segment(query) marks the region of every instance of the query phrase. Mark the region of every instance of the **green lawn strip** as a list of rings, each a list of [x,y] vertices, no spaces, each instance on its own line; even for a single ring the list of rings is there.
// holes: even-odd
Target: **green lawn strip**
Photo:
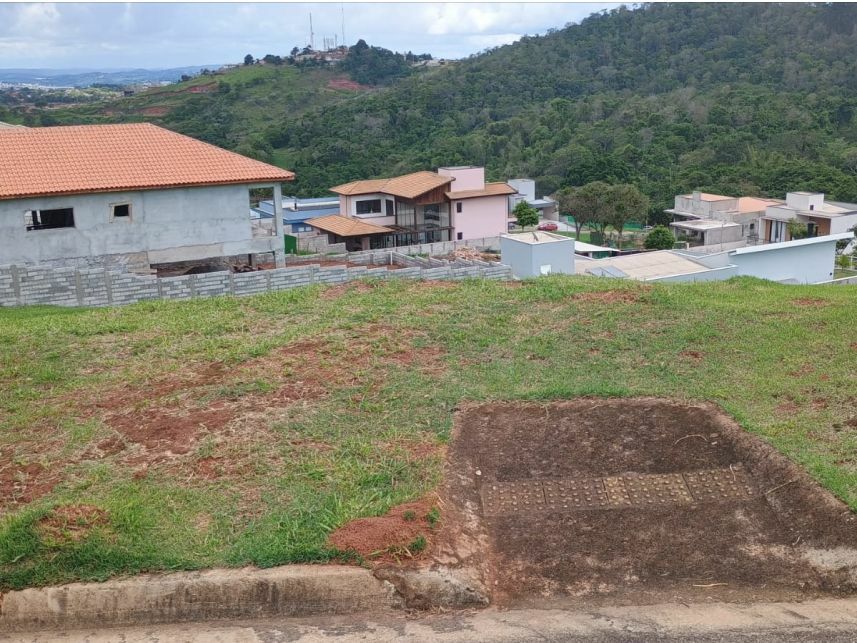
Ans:
[[[0,310],[0,448],[17,448],[27,461],[29,427],[36,425],[57,444],[42,457],[46,466],[64,469],[64,482],[50,494],[0,519],[0,588],[30,586],[153,570],[328,560],[338,554],[325,546],[328,533],[351,519],[378,514],[436,488],[440,474],[440,458],[414,459],[408,450],[415,444],[441,444],[449,438],[453,409],[463,401],[645,395],[717,402],[747,429],[775,445],[853,507],[857,507],[856,441],[845,423],[854,415],[853,322],[857,291],[846,287],[792,287],[746,279],[710,284],[648,286],[602,279],[556,276],[517,285],[477,280],[434,286],[406,281],[379,282],[332,297],[321,286],[251,297],[148,303],[113,309],[81,310],[34,308]],[[353,379],[330,383],[327,397],[287,408],[279,419],[232,440],[202,439],[185,465],[158,469],[139,479],[114,460],[92,461],[79,457],[107,431],[97,418],[77,420],[57,396],[86,397],[109,385],[141,390],[157,378],[221,362],[233,371],[288,350],[290,343],[324,341],[321,363],[347,370]],[[91,504],[105,510],[110,520],[77,540],[59,543],[47,539],[39,523],[56,505]],[[199,405],[269,392],[267,372],[250,369],[244,377],[202,389]],[[193,462],[207,458],[240,472],[211,480],[191,476]],[[430,365],[396,362],[396,350],[406,343],[436,353]]]

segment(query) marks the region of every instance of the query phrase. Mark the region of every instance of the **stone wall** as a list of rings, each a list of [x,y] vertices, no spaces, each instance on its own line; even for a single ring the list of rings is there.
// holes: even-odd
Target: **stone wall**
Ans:
[[[479,278],[503,280],[512,278],[510,267],[502,265],[470,262],[474,265],[461,266],[451,263],[434,267],[417,265],[391,270],[381,267],[303,265],[246,273],[218,272],[163,278],[97,269],[51,268],[24,266],[0,266],[0,306],[30,305],[91,306],[123,305],[148,300],[166,300],[229,295],[241,296],[276,291],[313,284],[337,284],[363,278],[452,280]],[[354,263],[373,264],[372,258],[356,257]],[[389,259],[391,252],[382,252]]]

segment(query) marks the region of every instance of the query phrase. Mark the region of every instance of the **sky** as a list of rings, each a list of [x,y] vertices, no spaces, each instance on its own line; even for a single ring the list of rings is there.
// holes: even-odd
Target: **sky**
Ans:
[[[240,62],[248,52],[259,58],[267,54],[288,54],[292,47],[309,45],[309,18],[311,13],[316,47],[320,49],[324,37],[342,39],[342,11],[345,15],[345,39],[349,46],[361,38],[370,44],[404,52],[429,53],[438,58],[461,58],[498,45],[512,43],[523,35],[541,34],[580,20],[594,12],[619,6],[614,3],[171,3],[0,3],[0,68],[163,68]]]

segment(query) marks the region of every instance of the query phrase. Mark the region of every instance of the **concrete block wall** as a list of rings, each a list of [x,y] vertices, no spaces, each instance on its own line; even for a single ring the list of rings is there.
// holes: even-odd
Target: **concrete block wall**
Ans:
[[[35,268],[27,266],[0,266],[0,306],[30,305],[35,304],[66,306],[99,306],[122,305],[149,300],[175,300],[226,295],[243,296],[281,290],[314,284],[338,284],[364,278],[399,279],[465,279],[469,278],[512,279],[511,268],[498,264],[459,266],[450,263],[436,267],[428,263],[389,270],[383,267],[370,268],[366,265],[350,266],[324,266],[313,264],[246,273],[217,272],[160,278],[155,276],[111,271],[99,268],[79,270],[72,268]],[[390,252],[381,252],[383,256],[389,261]],[[381,263],[373,259],[365,263]]]

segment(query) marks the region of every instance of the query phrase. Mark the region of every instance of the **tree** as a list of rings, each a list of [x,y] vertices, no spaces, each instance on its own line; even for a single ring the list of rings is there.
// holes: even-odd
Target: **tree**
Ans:
[[[517,226],[518,225],[523,228],[537,225],[539,221],[539,211],[522,199],[515,207],[513,211],[516,217]]]
[[[576,238],[580,239],[580,235],[583,224],[583,217],[576,215],[577,205],[574,188],[568,187],[564,187],[551,196],[557,203],[558,210],[560,215],[573,216],[576,234]]]
[[[291,57],[293,58],[299,54],[300,53],[300,49],[296,46],[294,47],[293,47],[290,53]]]
[[[583,225],[593,228],[603,236],[604,231],[612,215],[610,196],[611,186],[602,181],[594,181],[572,191],[567,198],[568,209],[573,213],[578,239]]]
[[[243,64],[246,66],[252,65],[254,61],[254,57],[250,54],[248,54],[244,57]]]
[[[609,214],[609,222],[616,230],[618,234],[618,246],[621,250],[622,235],[624,227],[628,221],[644,222],[649,205],[649,200],[636,186],[628,184],[621,184],[610,187],[609,195],[612,205]]]
[[[660,250],[671,249],[674,247],[676,240],[672,232],[666,226],[657,226],[645,237],[644,245],[646,249],[655,250]]]
[[[809,236],[809,228],[806,224],[796,219],[792,219],[787,222],[787,227],[791,239],[794,240],[806,238]]]

